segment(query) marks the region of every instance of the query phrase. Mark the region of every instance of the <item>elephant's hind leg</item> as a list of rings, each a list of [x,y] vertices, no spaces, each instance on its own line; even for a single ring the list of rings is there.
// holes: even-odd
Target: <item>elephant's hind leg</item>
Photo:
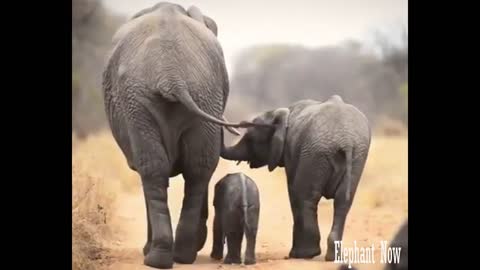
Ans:
[[[143,253],[145,257],[149,252],[151,247],[152,234],[151,231],[151,225],[149,213],[149,208],[148,204],[149,204],[146,196],[147,196],[145,192],[144,193],[146,207],[147,223],[147,241],[145,245],[144,244]]]
[[[173,242],[171,223],[167,197],[167,187],[164,183],[168,181],[168,177],[154,176],[142,176],[142,180],[148,207],[148,212],[151,229],[151,242],[149,250],[145,257],[144,262],[145,265],[157,268],[171,268],[173,264],[172,246]]]
[[[294,258],[312,258],[321,254],[320,243],[320,233],[318,223],[317,214],[318,204],[322,195],[324,184],[330,175],[330,169],[327,159],[301,160],[295,174],[295,178],[289,189],[290,199],[294,201],[292,203],[294,214],[294,244],[290,252],[289,257]]]
[[[335,242],[343,240],[343,236],[346,219],[352,204],[361,175],[363,171],[364,166],[366,157],[364,158],[358,158],[354,163],[352,167],[351,177],[350,181],[352,181],[351,185],[352,185],[350,200],[347,201],[346,196],[347,188],[347,184],[343,180],[336,191],[334,199],[334,214],[332,227],[327,241],[327,251],[325,259],[327,261],[335,261]],[[338,245],[337,248],[341,249],[341,245]]]
[[[225,222],[229,225],[225,226],[226,232],[226,237],[228,249],[227,254],[224,260],[223,264],[241,264],[241,252],[244,229],[243,224],[241,224],[239,219],[236,218],[235,211],[229,210],[230,214],[227,217],[228,221]]]
[[[203,206],[204,202],[208,196],[208,181],[203,180],[197,181],[188,176],[183,176],[186,178],[184,192],[184,197],[179,221],[176,229],[176,233],[174,249],[174,258],[175,262],[186,264],[190,264],[194,262],[196,258],[199,246],[203,246],[206,238],[206,219]]]
[[[156,268],[172,268],[173,264],[173,256],[172,251],[173,239],[170,214],[168,206],[167,193],[170,166],[163,146],[158,139],[158,135],[154,129],[150,129],[145,119],[138,117],[146,123],[140,127],[131,130],[130,135],[134,164],[141,177],[146,204],[147,215],[147,243],[144,248],[145,253],[144,264]],[[138,120],[136,124],[139,124],[141,120]]]
[[[184,160],[183,176],[185,180],[185,187],[183,203],[179,222],[177,226],[176,232],[174,252],[174,260],[179,263],[190,264],[194,262],[198,252],[204,245],[207,235],[207,228],[206,224],[208,216],[208,185],[211,177],[218,163],[220,148],[219,139],[220,132],[215,136],[208,136],[199,131],[196,133],[190,133],[185,138],[186,146],[183,153],[188,159]]]
[[[245,232],[245,236],[247,244],[246,247],[244,260],[244,264],[247,265],[255,264],[256,262],[255,250],[257,233],[258,227],[259,215],[259,211],[260,211],[259,207],[249,207],[247,214],[248,224],[247,223],[244,230]]]

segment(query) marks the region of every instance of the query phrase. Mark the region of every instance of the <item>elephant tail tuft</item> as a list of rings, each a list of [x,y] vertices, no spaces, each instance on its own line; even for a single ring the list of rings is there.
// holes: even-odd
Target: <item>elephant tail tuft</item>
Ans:
[[[350,201],[351,197],[351,191],[352,179],[351,175],[352,165],[352,155],[353,149],[354,148],[350,147],[346,149],[345,150],[345,154],[346,160],[345,158],[346,164],[346,169],[344,181],[346,181],[346,201]]]

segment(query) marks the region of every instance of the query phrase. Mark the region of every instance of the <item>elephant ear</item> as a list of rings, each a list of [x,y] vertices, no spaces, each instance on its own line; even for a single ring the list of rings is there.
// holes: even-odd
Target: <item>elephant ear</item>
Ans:
[[[192,6],[188,8],[187,12],[190,17],[195,20],[203,24],[214,33],[215,36],[217,36],[218,30],[217,26],[214,20],[207,16],[204,16],[198,7],[194,6]]]
[[[288,108],[279,108],[273,112],[274,117],[273,119],[273,123],[275,127],[275,130],[272,136],[271,143],[271,148],[269,157],[268,166],[269,171],[273,171],[278,165],[282,157],[285,143],[285,139],[288,126],[288,120],[290,112]]]

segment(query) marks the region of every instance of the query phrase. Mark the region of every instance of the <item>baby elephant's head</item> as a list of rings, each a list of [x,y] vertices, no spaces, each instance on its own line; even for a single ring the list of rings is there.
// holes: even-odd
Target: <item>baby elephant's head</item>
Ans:
[[[231,147],[224,147],[221,152],[221,157],[225,159],[239,161],[247,161],[251,168],[257,168],[268,165],[269,171],[273,171],[277,166],[282,166],[283,160],[283,152],[288,125],[289,108],[280,108],[275,110],[266,112],[258,116],[251,122],[242,122],[240,127],[247,128],[247,131],[237,144]]]

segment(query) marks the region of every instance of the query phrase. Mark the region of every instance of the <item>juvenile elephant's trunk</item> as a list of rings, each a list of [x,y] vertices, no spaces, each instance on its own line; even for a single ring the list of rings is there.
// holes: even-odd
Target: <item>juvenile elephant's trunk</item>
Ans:
[[[230,147],[226,147],[223,143],[220,156],[225,159],[230,160],[243,161],[248,160],[248,149],[244,139],[243,137],[236,145]]]

